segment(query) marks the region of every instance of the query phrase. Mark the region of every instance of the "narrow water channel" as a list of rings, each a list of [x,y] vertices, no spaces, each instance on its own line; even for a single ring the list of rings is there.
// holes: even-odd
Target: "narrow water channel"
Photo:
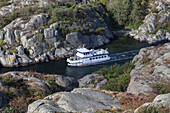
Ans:
[[[97,65],[84,67],[71,67],[67,66],[66,60],[64,58],[63,60],[53,61],[51,61],[47,63],[43,63],[32,65],[26,67],[10,68],[0,68],[0,73],[4,73],[10,71],[34,71],[42,73],[56,74],[60,74],[65,76],[69,76],[77,78],[77,79],[82,77],[86,75],[94,72],[104,67],[108,67],[116,63],[121,64],[121,65],[130,60],[131,59],[127,60],[111,62],[104,64]],[[109,53],[111,54],[128,51],[133,50],[138,50],[141,48],[148,46],[148,44],[146,43],[142,43],[131,38],[127,37],[121,37],[114,40],[110,43],[100,48],[108,48]]]

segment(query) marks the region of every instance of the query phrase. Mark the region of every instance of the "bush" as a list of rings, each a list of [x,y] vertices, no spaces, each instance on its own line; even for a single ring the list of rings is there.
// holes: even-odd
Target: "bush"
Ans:
[[[140,20],[136,20],[134,24],[134,28],[136,31],[143,22]]]
[[[1,77],[0,79],[2,80],[3,84],[7,86],[10,86],[13,87],[11,86],[16,87],[21,85],[16,81],[18,80],[11,78],[7,76],[8,77]]]
[[[11,53],[18,53],[18,51],[15,47],[15,49],[10,50]]]
[[[147,13],[146,8],[147,10],[147,4],[149,0],[120,0],[122,1],[118,0],[110,0],[108,4],[107,5],[107,10],[111,13],[109,14],[114,16],[112,17],[117,21],[119,25],[124,26],[130,26],[126,24],[130,23],[134,23],[138,20],[142,21],[146,15]]]
[[[40,33],[38,34],[40,41],[44,41],[44,34]]]
[[[108,2],[108,0],[99,0],[99,1],[102,5],[106,6]]]
[[[150,11],[153,13],[158,13],[159,12],[156,8]]]
[[[97,33],[95,34],[98,34],[103,35],[105,32],[106,28],[102,27],[98,27],[100,28],[97,28],[95,32]]]
[[[126,91],[127,88],[130,81],[130,71],[134,68],[134,64],[130,61],[131,62],[128,62],[121,66],[117,64],[114,65],[109,68],[105,68],[101,69],[100,70],[95,73],[97,73],[103,76],[107,79],[108,79],[108,81],[106,85],[101,88],[114,91]]]
[[[167,23],[164,23],[162,26],[163,29],[166,29],[167,27]]]
[[[0,0],[0,7],[1,9],[4,5],[5,6],[9,5],[8,1],[10,0]]]
[[[159,95],[159,94],[163,94],[170,93],[170,86],[167,82],[167,84],[162,84],[164,83],[160,84],[156,83],[158,84],[154,84],[150,86],[154,89],[153,92]]]
[[[0,46],[3,46],[4,45],[3,40],[0,40]]]

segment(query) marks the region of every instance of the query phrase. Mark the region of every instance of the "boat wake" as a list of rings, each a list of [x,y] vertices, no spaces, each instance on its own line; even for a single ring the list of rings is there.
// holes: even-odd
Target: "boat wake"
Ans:
[[[133,51],[128,51],[114,54],[111,54],[109,55],[111,59],[108,61],[106,62],[111,62],[118,61],[131,59],[136,55],[138,54],[139,50],[131,50]]]

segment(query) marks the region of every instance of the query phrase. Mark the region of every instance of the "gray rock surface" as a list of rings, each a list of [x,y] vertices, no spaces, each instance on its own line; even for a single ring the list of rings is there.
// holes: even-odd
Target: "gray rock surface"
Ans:
[[[66,40],[68,44],[69,43],[71,45],[76,47],[80,45],[83,41],[83,35],[79,32],[73,32],[75,33],[71,33],[66,36]]]
[[[80,79],[79,80],[79,87],[82,88],[94,88],[99,89],[107,83],[107,79],[104,78],[104,77],[97,74],[89,74],[91,75],[87,75]]]
[[[170,84],[170,71],[169,67],[170,55],[170,47],[169,49],[170,43],[166,43],[166,44],[155,47],[153,46],[141,49],[139,53],[139,54],[134,57],[133,61],[135,64],[135,69],[132,70],[130,74],[131,75],[131,79],[129,85],[127,89],[127,92],[135,94],[142,93],[149,93],[154,91],[152,85],[161,84]]]
[[[79,86],[79,85],[78,81],[74,79],[69,77],[59,76],[60,77],[56,77],[56,83],[60,86],[64,88],[64,90],[69,91],[70,91]]]
[[[41,100],[43,99],[39,100],[38,100],[29,105],[28,108],[29,109],[28,113],[55,113],[56,111],[59,112],[67,112],[65,110],[59,107],[54,103],[52,101],[46,100]]]
[[[100,91],[96,91],[89,89],[84,89],[79,88],[75,89],[71,92],[63,92],[63,94],[60,93],[58,96],[57,93],[53,95],[52,96],[53,101],[55,104],[52,103],[52,101],[40,100],[36,101],[29,105],[28,109],[28,113],[34,113],[34,109],[37,110],[36,113],[41,113],[36,109],[45,109],[45,107],[42,105],[44,104],[40,105],[45,101],[46,103],[46,108],[53,108],[51,107],[55,106],[54,108],[46,111],[44,111],[44,113],[51,112],[49,111],[59,112],[62,110],[66,110],[63,112],[92,112],[99,109],[112,109],[112,107],[116,107],[119,108],[121,107],[119,103],[118,102],[117,98],[113,98],[112,96],[105,93],[99,92]],[[50,96],[47,96],[49,97],[45,99],[50,99]],[[57,98],[55,99],[54,97],[56,96]]]
[[[77,47],[81,44],[84,44],[88,47],[97,47],[105,44],[109,42],[109,39],[104,36],[99,35],[95,36],[97,35],[84,35],[84,36],[79,32],[74,32],[72,33],[71,33],[67,35],[66,36],[66,42],[71,45]]]

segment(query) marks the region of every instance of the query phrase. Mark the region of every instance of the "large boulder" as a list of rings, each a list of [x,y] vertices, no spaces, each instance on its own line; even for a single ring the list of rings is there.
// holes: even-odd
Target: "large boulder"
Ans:
[[[40,14],[32,16],[29,22],[30,23],[36,26],[39,25],[45,24],[47,21],[47,15],[42,13],[43,14]]]
[[[104,78],[104,76],[100,76],[99,74],[89,74],[91,75],[87,75],[80,79],[79,80],[79,87],[82,88],[94,88],[99,89],[107,83],[107,79]]]
[[[14,30],[12,29],[5,29],[5,33],[6,31],[5,36],[5,37],[4,41],[8,44],[10,45],[14,45],[15,43]]]
[[[66,34],[66,39],[67,43],[68,43],[73,46],[78,47],[83,41],[83,35],[79,32],[75,32],[71,33],[67,35]]]
[[[83,44],[84,44],[88,47],[92,48],[93,47],[97,47],[105,44],[109,42],[110,41],[109,38],[108,38],[104,35],[100,36],[102,35],[93,35],[95,34],[88,35],[84,35],[84,36],[79,32],[73,32],[75,33],[71,33],[67,35],[66,36],[66,42],[72,46],[77,47]]]
[[[113,98],[111,95],[97,91],[96,91],[89,89],[84,89],[79,88],[75,89],[71,92],[66,92],[53,94],[51,99],[53,99],[52,101],[42,100],[38,100],[34,102],[28,106],[28,113],[40,113],[39,109],[40,110],[44,109],[47,110],[43,113],[52,112],[50,111],[55,112],[93,112],[100,109],[111,109],[114,107],[119,108],[121,107],[119,103],[117,98]],[[50,96],[47,96],[49,97],[45,99],[50,99]]]
[[[65,110],[57,106],[56,105],[54,102],[48,100],[44,100],[40,99],[34,102],[28,106],[28,113],[50,113],[48,112],[55,113],[56,111],[59,112],[67,112]]]
[[[153,46],[141,49],[138,55],[135,56],[133,60],[133,63],[135,63],[135,69],[132,70],[130,74],[131,75],[131,79],[128,87],[127,90],[128,93],[138,94],[141,93],[149,93],[153,92],[154,93],[158,93],[156,87],[156,86],[163,85],[164,87],[169,85],[170,83],[170,74],[169,63],[168,63],[170,60],[170,43],[166,43],[166,44],[155,47]]]
[[[73,89],[78,87],[79,85],[78,81],[73,78],[69,77],[60,76],[56,77],[56,83],[63,88],[65,89],[63,90],[69,91],[73,90]]]
[[[44,29],[44,36],[45,40],[48,44],[52,44],[54,47],[54,43],[58,41],[60,38],[58,31],[59,30],[55,30],[54,28],[46,28],[48,29]]]

